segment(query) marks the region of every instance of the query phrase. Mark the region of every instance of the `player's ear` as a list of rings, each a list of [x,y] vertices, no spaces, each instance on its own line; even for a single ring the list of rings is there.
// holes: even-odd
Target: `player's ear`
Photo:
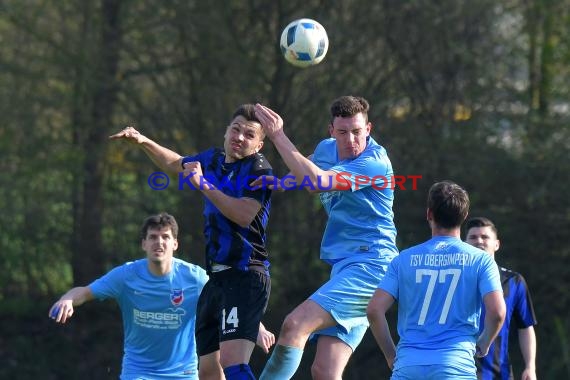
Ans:
[[[173,251],[176,251],[178,247],[179,243],[178,245],[178,240],[176,239],[174,239],[173,246]]]
[[[333,137],[334,127],[332,123],[330,123],[328,128],[330,136]]]
[[[258,153],[260,151],[264,144],[264,141],[263,140],[259,140],[261,141],[259,142],[257,147],[256,148],[255,153]]]
[[[500,246],[500,240],[497,239],[495,242],[495,252],[499,250]]]
[[[372,128],[372,123],[370,122],[368,122],[366,126],[366,136],[369,136]]]

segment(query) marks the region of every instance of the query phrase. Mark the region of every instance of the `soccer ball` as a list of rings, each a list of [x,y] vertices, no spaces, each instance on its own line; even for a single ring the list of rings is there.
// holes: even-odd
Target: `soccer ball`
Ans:
[[[327,52],[329,43],[327,34],[323,26],[316,21],[306,18],[293,21],[285,27],[281,35],[280,42],[280,47],[283,55],[288,62],[298,67],[306,67],[318,64],[322,61]]]

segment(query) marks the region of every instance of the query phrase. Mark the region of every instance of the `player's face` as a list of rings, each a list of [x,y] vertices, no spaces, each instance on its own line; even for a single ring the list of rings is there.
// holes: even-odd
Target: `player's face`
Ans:
[[[263,147],[262,128],[260,123],[253,121],[248,121],[241,115],[236,117],[228,127],[224,136],[224,148],[226,155],[226,162],[234,162],[258,152]]]
[[[494,256],[495,252],[499,249],[499,240],[494,232],[490,227],[486,226],[484,227],[475,227],[471,228],[467,231],[466,242],[469,244],[481,249]]]
[[[164,227],[162,228],[148,229],[146,237],[142,242],[142,249],[146,252],[148,260],[152,262],[161,262],[169,260],[173,257],[173,253],[177,249],[178,245],[177,239],[174,238],[170,227]]]
[[[332,124],[329,127],[329,131],[332,137],[336,139],[339,159],[343,160],[356,157],[364,151],[367,142],[366,140],[370,133],[371,128],[371,124],[365,121],[364,115],[361,112],[356,115],[351,117],[335,117]]]

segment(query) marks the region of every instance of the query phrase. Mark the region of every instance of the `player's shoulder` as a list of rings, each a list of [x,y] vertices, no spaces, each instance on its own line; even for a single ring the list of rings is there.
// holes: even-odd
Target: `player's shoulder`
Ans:
[[[317,145],[314,150],[314,156],[329,155],[334,154],[336,155],[337,150],[336,139],[332,138],[327,138],[322,140],[317,144]]]
[[[199,153],[198,156],[200,156],[203,160],[207,161],[217,159],[215,158],[221,159],[224,155],[225,154],[223,149],[218,147],[213,147]]]
[[[261,153],[257,152],[251,156],[252,164],[253,164],[253,168],[255,171],[262,170],[271,170],[272,168],[271,164],[269,162],[265,156]]]
[[[367,145],[363,152],[354,160],[357,161],[361,161],[368,167],[376,167],[376,170],[383,168],[391,170],[391,162],[388,156],[386,149],[382,146],[377,143],[371,136],[368,141]]]
[[[328,138],[319,142],[315,148],[311,160],[320,168],[326,170],[335,165],[338,161],[338,156],[337,152],[336,139],[332,138]]]
[[[500,266],[499,265],[499,270],[502,277],[510,281],[514,281],[518,283],[525,283],[525,280],[522,274],[519,273],[510,269]]]
[[[198,161],[204,164],[208,164],[210,162],[216,157],[223,157],[224,152],[221,148],[213,147],[206,150],[193,154],[187,155],[182,157],[182,165],[188,162],[194,161]]]
[[[201,278],[207,276],[206,272],[203,268],[198,265],[188,262],[179,258],[173,258],[173,264],[176,268],[178,273],[182,273],[187,276],[194,278]]]
[[[126,262],[123,264],[115,268],[116,269],[124,271],[128,273],[129,272],[136,272],[140,270],[140,268],[146,267],[147,259],[143,258],[144,259],[140,259],[132,261]]]
[[[362,154],[366,153],[369,155],[373,155],[379,157],[386,157],[388,156],[387,151],[384,147],[377,142],[371,135],[368,139],[366,147]]]
[[[132,261],[126,262],[111,269],[105,276],[108,279],[114,279],[114,281],[128,281],[133,280],[140,276],[146,266],[146,259],[140,259]]]

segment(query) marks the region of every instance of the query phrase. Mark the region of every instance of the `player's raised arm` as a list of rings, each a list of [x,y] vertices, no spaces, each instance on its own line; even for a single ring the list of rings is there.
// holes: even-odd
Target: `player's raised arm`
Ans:
[[[139,132],[139,131],[132,127],[128,127],[113,135],[109,136],[109,139],[114,140],[125,140],[130,143],[139,146],[155,164],[162,170],[171,174],[175,174],[182,171],[182,156],[175,152],[157,143]]]
[[[64,323],[74,314],[74,307],[82,305],[84,303],[94,299],[94,297],[89,287],[74,287],[67,292],[49,309],[49,317],[55,320],[55,322]]]
[[[272,110],[260,104],[256,104],[256,115],[260,121],[268,138],[272,141],[286,165],[294,176],[296,184],[306,184],[302,187],[312,193],[328,191],[349,190],[351,186],[347,182],[334,171],[326,170],[321,169],[308,158],[301,154],[285,133],[283,129],[283,121],[279,115]]]

